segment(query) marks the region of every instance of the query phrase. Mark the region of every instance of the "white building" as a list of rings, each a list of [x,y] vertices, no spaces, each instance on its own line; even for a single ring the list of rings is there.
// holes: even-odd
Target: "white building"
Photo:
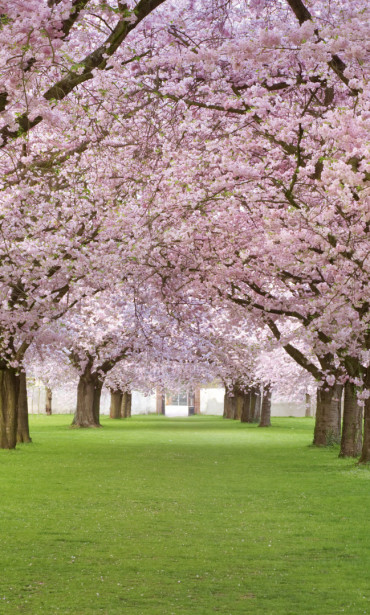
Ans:
[[[214,386],[206,386],[203,388],[197,389],[191,399],[186,391],[171,393],[166,393],[165,397],[157,394],[145,395],[138,391],[133,391],[132,400],[132,415],[140,414],[163,413],[163,404],[165,416],[175,416],[180,417],[189,415],[189,404],[194,407],[193,413],[198,414],[223,416],[225,388]],[[52,409],[53,414],[71,414],[75,412],[77,397],[77,387],[73,388],[53,388]],[[45,414],[46,388],[42,383],[33,379],[28,379],[28,405],[30,414]],[[272,395],[272,416],[305,416],[305,399],[300,402],[285,402],[275,399]],[[101,399],[101,415],[109,415],[110,403],[110,392],[103,388]]]

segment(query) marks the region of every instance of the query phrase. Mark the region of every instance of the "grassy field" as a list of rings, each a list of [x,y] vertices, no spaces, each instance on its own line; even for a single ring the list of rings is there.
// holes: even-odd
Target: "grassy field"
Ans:
[[[71,416],[34,417],[30,420],[34,444],[19,446],[16,451],[0,451],[0,614],[9,615],[19,613],[52,615],[56,614],[203,615],[308,615],[370,614],[370,469],[356,467],[354,461],[337,459],[337,449],[317,450],[311,447],[313,419],[275,419],[269,430],[212,417],[192,417],[188,419],[169,419],[154,416],[137,417],[124,421],[103,420],[104,430],[70,430]]]

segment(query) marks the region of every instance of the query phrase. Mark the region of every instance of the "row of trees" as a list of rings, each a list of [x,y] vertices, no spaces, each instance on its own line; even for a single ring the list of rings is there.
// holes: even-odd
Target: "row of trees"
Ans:
[[[283,376],[285,387],[318,388],[318,404],[314,443],[321,446],[338,439],[338,386],[345,389],[344,454],[358,455],[364,407],[364,437],[361,461],[370,461],[369,270],[368,66],[365,45],[369,24],[366,3],[319,0],[305,5],[301,0],[226,2],[142,0],[137,3],[49,0],[30,13],[29,2],[3,2],[0,35],[2,41],[0,94],[1,176],[0,447],[15,447],[20,373],[42,356],[44,369],[64,374],[68,363],[79,375],[76,425],[98,424],[97,406],[103,380],[115,391],[126,391],[134,382],[146,387],[219,377],[230,387],[248,392],[260,384],[276,386]]]

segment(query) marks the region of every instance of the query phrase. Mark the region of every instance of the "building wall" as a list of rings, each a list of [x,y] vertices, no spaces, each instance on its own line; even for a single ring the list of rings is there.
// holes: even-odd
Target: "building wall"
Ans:
[[[52,413],[57,414],[66,414],[75,412],[77,399],[77,387],[70,387],[68,388],[55,388],[52,392]],[[45,413],[46,391],[45,387],[41,382],[31,379],[27,381],[27,391],[29,414],[36,414]]]
[[[305,417],[305,402],[288,402],[274,401],[272,398],[271,409],[271,416],[278,417],[287,417],[291,416],[298,417]]]
[[[200,389],[200,413],[206,415],[223,415],[224,389],[220,387],[209,387]],[[75,413],[77,398],[77,387],[53,389],[52,410],[53,414]],[[45,413],[45,388],[42,383],[29,379],[28,384],[28,404],[30,414]],[[276,399],[272,395],[272,416],[305,416],[305,402],[286,402]],[[145,395],[138,391],[133,391],[132,402],[132,415],[156,413],[156,395]],[[188,408],[185,406],[166,406],[166,416],[188,416]],[[101,415],[109,415],[110,405],[110,392],[103,388],[101,399]],[[311,412],[314,414],[314,407]]]
[[[222,416],[224,408],[224,388],[202,388],[200,391],[200,413],[208,415],[218,415]]]
[[[168,417],[187,417],[188,415],[188,406],[168,405],[166,405],[165,410],[165,415]]]
[[[223,415],[224,401],[224,397],[225,389],[220,387],[218,388],[207,388],[201,389],[201,405],[200,403],[201,414],[212,415]],[[292,402],[282,401],[274,397],[274,394],[272,397],[271,411],[271,415],[277,417],[279,416],[284,417],[292,416],[297,417],[305,417],[305,400],[298,402]],[[314,409],[312,409],[312,413],[314,413]]]
[[[132,396],[132,414],[143,414],[156,413],[156,394],[150,395],[145,395],[138,391],[133,391]]]
[[[77,400],[77,387],[63,388],[53,388],[52,407],[52,414],[66,414],[75,412]],[[27,387],[28,393],[28,398],[29,414],[35,414],[44,413],[46,397],[45,386],[41,383],[30,380]],[[155,395],[147,396],[138,391],[134,391],[132,399],[132,414],[142,414],[155,413],[156,409]],[[108,390],[103,389],[101,397],[101,405],[100,410],[102,415],[109,415],[110,409],[110,394]]]

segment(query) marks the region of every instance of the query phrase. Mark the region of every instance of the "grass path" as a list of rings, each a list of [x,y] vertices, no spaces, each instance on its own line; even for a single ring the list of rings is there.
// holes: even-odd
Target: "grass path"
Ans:
[[[37,416],[30,419],[34,444],[21,446],[15,451],[0,451],[0,614],[147,615],[341,615],[370,615],[370,469],[356,467],[352,460],[338,460],[336,450],[316,450],[311,447],[313,419],[274,419],[272,428],[264,430],[215,417],[192,417],[188,419],[168,419],[161,417],[135,417],[126,421],[103,420],[104,430],[70,430],[70,416]]]

